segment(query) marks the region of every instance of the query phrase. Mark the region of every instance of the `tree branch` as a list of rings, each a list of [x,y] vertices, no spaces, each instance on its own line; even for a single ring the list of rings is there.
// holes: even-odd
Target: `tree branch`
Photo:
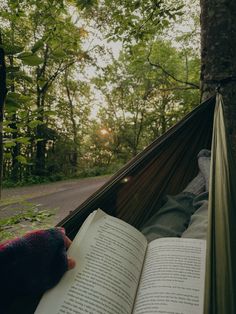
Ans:
[[[83,56],[79,57],[81,58],[76,58],[71,60],[70,62],[66,64],[62,67],[62,63],[60,64],[54,74],[49,77],[47,81],[42,88],[41,91],[43,93],[48,89],[58,76],[70,67],[77,62],[82,60],[83,58]],[[91,48],[90,52],[92,50]],[[86,52],[87,54],[87,51]]]
[[[161,1],[157,1],[157,2],[150,6],[151,7],[146,8],[146,12],[150,10],[150,9],[152,10],[142,24],[140,25],[135,33],[138,34],[138,32],[140,32],[150,20],[152,20],[155,13],[157,9],[160,9],[160,5]],[[159,20],[154,24],[159,24],[160,22],[160,20]]]
[[[182,90],[191,90],[194,88],[192,87],[178,86],[174,86],[176,87],[164,88],[160,88],[157,90],[162,91],[167,91]],[[195,87],[194,89],[196,89]]]
[[[43,64],[41,68],[39,67],[38,66],[38,71],[37,75],[39,79],[42,75],[44,75],[48,60],[48,56],[49,48],[48,44],[46,44],[46,49],[44,51],[44,60]]]
[[[73,60],[67,64],[63,67],[62,68],[62,64],[60,64],[54,74],[49,77],[47,81],[41,89],[41,93],[43,93],[48,90],[48,89],[51,85],[61,73],[62,73],[71,66],[75,63],[76,63],[77,60]]]
[[[195,89],[199,89],[200,87],[197,85],[193,83],[186,81],[181,80],[177,78],[169,72],[163,68],[163,66],[159,65],[161,64],[151,62],[150,58],[151,52],[151,48],[147,57],[147,59],[150,65],[159,69],[167,76],[171,78],[177,82],[187,85],[188,85]]]

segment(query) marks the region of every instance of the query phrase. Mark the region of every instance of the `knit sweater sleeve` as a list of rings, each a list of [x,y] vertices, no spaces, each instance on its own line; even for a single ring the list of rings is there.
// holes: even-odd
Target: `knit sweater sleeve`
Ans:
[[[28,233],[25,236],[0,244],[0,276],[1,280],[0,285],[0,294],[2,300],[21,296],[22,295],[32,295],[43,292],[52,287],[58,282],[68,267],[64,237],[64,230],[61,228],[54,228],[46,230],[40,230]]]

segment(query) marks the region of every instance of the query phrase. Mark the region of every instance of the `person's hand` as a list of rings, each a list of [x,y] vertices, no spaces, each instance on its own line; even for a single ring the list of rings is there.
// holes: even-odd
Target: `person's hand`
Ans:
[[[74,268],[76,264],[75,260],[69,257],[67,257],[68,265],[68,270],[70,270]],[[64,238],[66,249],[68,249],[72,242],[65,234],[64,237]]]

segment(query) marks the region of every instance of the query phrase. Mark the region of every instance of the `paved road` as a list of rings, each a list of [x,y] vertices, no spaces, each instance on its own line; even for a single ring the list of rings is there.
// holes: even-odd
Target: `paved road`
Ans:
[[[55,210],[54,223],[57,223],[65,217],[99,188],[110,178],[108,177],[100,177],[96,178],[90,178],[78,180],[72,180],[64,181],[48,184],[34,186],[21,188],[7,189],[3,190],[3,200],[1,205],[0,203],[0,218],[7,217],[14,215],[18,206],[20,202],[17,200],[26,199],[33,203],[38,205],[38,208],[47,209],[51,209]],[[10,199],[16,204],[6,205],[5,200]]]
[[[97,190],[108,180],[103,178],[98,180],[88,180],[78,183],[79,184],[68,185],[61,188],[57,191],[51,194],[39,197],[33,199],[33,201],[40,205],[44,208],[57,208],[55,218],[55,223],[57,223],[65,217],[72,211],[75,209],[93,193]]]

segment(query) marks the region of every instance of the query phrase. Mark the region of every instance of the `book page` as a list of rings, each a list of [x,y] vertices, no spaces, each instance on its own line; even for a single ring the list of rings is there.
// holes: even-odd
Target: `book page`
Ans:
[[[155,314],[159,313],[166,314],[199,314],[203,313],[204,292],[205,270],[206,244],[206,240],[176,238],[161,238],[151,242],[148,247],[136,299],[133,314]]]
[[[76,267],[65,274],[57,286],[46,293],[40,303],[35,313],[40,314],[70,314],[79,313],[83,314],[87,313],[102,314],[131,314],[132,309],[147,246],[147,242],[144,236],[133,227],[118,219],[107,215],[99,210],[89,217],[89,222],[82,226],[82,231],[76,237],[73,242],[68,254],[76,260]]]

